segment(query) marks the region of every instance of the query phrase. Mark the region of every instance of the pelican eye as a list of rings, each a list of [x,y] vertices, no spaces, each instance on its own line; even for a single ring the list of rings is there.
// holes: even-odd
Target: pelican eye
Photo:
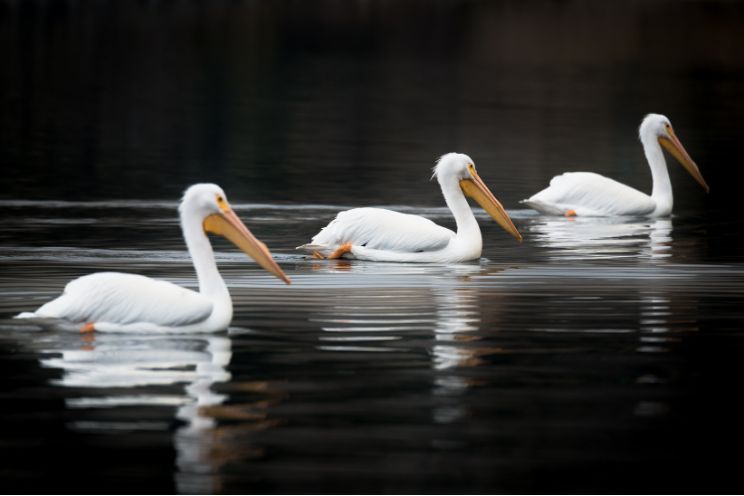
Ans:
[[[217,195],[216,200],[217,203],[219,208],[223,211],[225,211],[229,210],[229,206],[228,206],[226,201],[223,196],[219,195]]]

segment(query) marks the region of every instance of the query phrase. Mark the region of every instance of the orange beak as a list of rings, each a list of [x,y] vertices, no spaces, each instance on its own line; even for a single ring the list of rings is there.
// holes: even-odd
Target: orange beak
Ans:
[[[229,240],[259,264],[264,269],[281,279],[287,284],[291,284],[290,280],[275,261],[265,244],[260,241],[252,234],[226,203],[220,206],[223,212],[210,215],[203,220],[203,228],[205,232],[216,234],[223,236]]]
[[[698,167],[689,155],[675,134],[671,127],[668,127],[668,137],[664,136],[660,136],[658,139],[659,143],[672,155],[678,160],[681,164],[704,189],[708,193],[710,189],[701,174]]]
[[[502,228],[515,237],[518,241],[522,241],[521,235],[501,204],[494,196],[478,175],[474,170],[470,170],[471,178],[461,180],[459,184],[465,195],[477,201],[480,205]]]

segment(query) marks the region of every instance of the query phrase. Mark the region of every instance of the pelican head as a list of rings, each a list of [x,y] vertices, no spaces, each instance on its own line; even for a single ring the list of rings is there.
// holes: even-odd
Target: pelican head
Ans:
[[[221,235],[229,240],[253,259],[263,268],[290,285],[290,280],[274,260],[265,244],[258,240],[247,228],[234,212],[228,202],[224,192],[217,184],[202,183],[193,185],[185,191],[179,210],[182,218],[191,217],[201,219],[203,232]]]
[[[676,135],[668,118],[664,115],[651,113],[645,116],[639,128],[639,135],[642,142],[648,139],[656,139],[662,147],[668,151],[692,176],[708,193],[709,188],[702,176],[698,167],[688,154]]]
[[[474,162],[468,155],[457,153],[449,153],[441,156],[433,170],[433,175],[444,189],[446,184],[457,183],[464,195],[476,200],[485,211],[504,229],[521,242],[522,237],[501,204],[494,196],[476,172]]]

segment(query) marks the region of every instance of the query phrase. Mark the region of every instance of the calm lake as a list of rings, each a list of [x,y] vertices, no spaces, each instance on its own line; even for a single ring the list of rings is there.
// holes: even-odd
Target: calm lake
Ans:
[[[8,492],[259,493],[742,492],[739,450],[744,440],[739,392],[744,371],[744,221],[735,205],[744,105],[744,4],[733,2],[253,2],[0,2],[0,105],[0,223],[0,446],[5,454],[0,474]],[[221,272],[230,288],[236,312],[229,331],[205,335],[130,335],[46,330],[11,317],[56,297],[70,279],[101,269],[140,273],[195,288],[196,279],[179,230],[176,211],[181,191],[198,180],[219,183],[252,233],[265,242],[294,284],[284,285],[222,239],[213,239]],[[430,174],[437,157],[452,150],[468,153],[525,238],[520,245],[477,208],[485,243],[481,261],[451,266],[312,260],[295,251],[345,207],[375,205],[422,215],[450,228],[454,223]],[[708,195],[668,156],[676,201],[671,218],[564,218],[539,215],[517,203],[546,186],[553,175],[570,170],[593,170],[650,193],[651,181],[636,129],[646,112],[665,113],[712,189]]]

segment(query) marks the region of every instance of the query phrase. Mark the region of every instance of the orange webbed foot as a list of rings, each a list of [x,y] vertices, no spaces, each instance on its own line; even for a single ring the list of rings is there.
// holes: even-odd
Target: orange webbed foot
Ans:
[[[571,209],[564,211],[564,216],[567,217],[575,217],[577,214],[575,210]]]
[[[91,333],[95,331],[95,327],[93,323],[88,322],[81,326],[80,331],[82,333]]]
[[[340,246],[332,253],[328,256],[328,259],[336,259],[340,258],[346,253],[350,252],[352,249],[352,244],[350,243],[345,243]]]

